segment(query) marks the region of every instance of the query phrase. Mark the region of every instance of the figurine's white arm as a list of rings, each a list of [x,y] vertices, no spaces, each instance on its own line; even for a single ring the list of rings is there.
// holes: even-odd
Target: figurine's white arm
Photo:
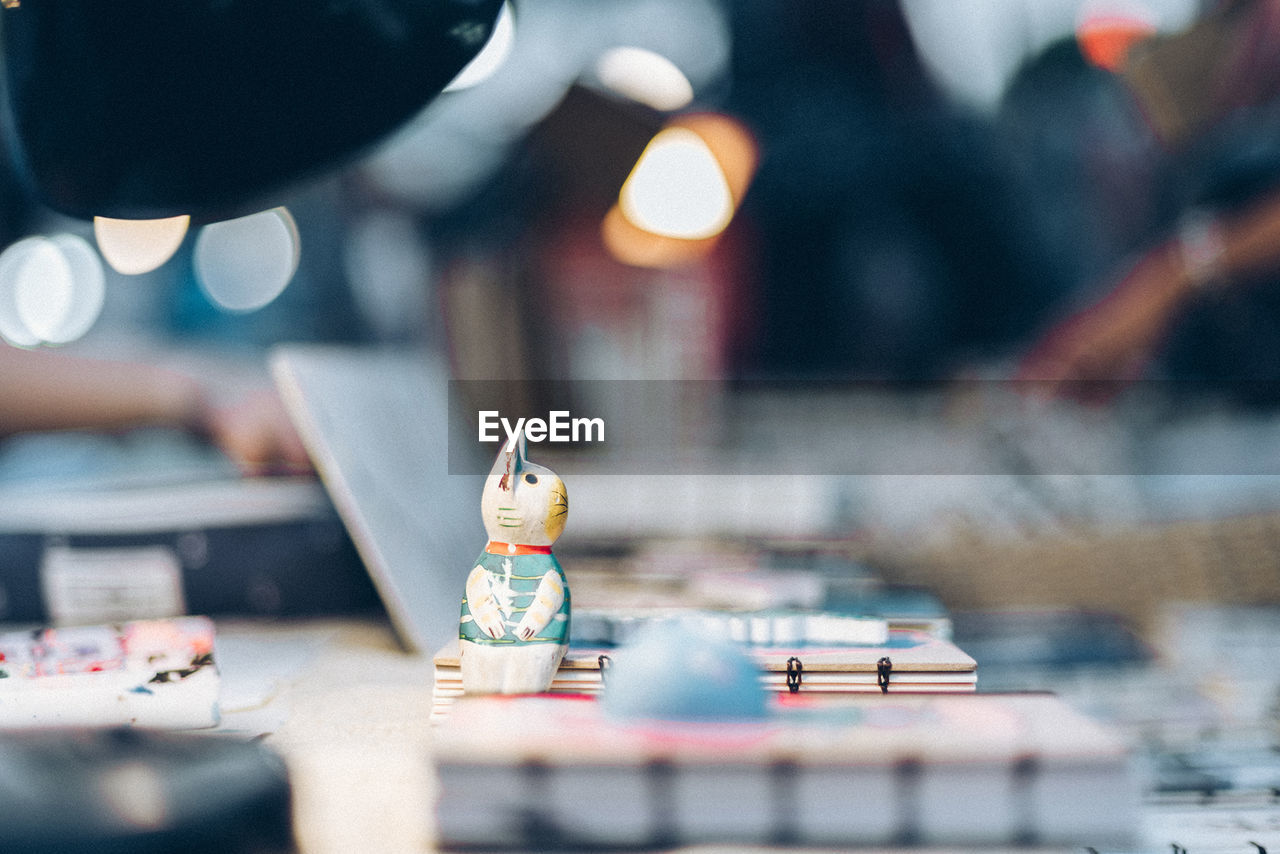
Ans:
[[[493,594],[486,570],[478,564],[471,572],[466,583],[466,596],[471,615],[482,631],[495,639],[503,637],[506,633],[505,623],[498,604]]]
[[[539,583],[534,599],[526,611],[524,616],[516,628],[515,633],[520,640],[530,640],[545,628],[559,610],[564,600],[564,586],[558,574],[553,570],[548,570]]]

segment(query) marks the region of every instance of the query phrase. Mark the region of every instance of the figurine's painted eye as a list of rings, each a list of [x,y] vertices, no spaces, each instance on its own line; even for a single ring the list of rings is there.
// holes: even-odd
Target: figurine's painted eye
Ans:
[[[529,473],[524,476],[525,482],[532,485],[537,484],[538,480],[537,476],[533,474]]]

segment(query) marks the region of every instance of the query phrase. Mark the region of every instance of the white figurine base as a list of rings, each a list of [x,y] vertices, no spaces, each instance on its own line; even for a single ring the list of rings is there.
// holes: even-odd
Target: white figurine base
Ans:
[[[547,691],[567,649],[567,645],[547,643],[490,645],[477,643],[463,639],[460,642],[460,667],[464,691],[468,694],[532,694]]]

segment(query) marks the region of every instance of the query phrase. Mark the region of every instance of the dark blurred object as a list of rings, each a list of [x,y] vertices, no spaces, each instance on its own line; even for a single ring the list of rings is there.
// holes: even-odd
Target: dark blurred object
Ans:
[[[1025,277],[1020,284],[1033,290],[1039,321],[1046,320],[1049,307],[1077,298],[1080,289],[1110,272],[1122,258],[1146,244],[1174,219],[1173,204],[1161,196],[1168,195],[1168,159],[1145,122],[1143,114],[1117,75],[1091,64],[1074,36],[1054,42],[1022,65],[1005,92],[995,121],[1016,186],[1016,227],[1025,233],[1036,275]]]
[[[341,614],[378,614],[381,608],[377,593],[354,547],[337,517],[331,513],[310,517],[131,532],[87,533],[51,537],[42,532],[0,532],[0,620],[11,622],[44,622],[55,620],[97,621],[156,616],[156,602],[167,602],[159,608],[159,614],[192,613],[220,616],[274,616],[307,617]],[[147,553],[167,555],[178,572],[166,578],[171,587],[152,576],[127,572],[130,562]],[[70,574],[60,580],[57,595],[51,594],[50,554],[64,555],[89,576]],[[176,590],[176,602],[156,593],[156,588]]]
[[[180,851],[190,854],[276,854],[293,851],[290,784],[283,761],[260,744],[213,736],[151,732],[137,729],[85,730],[50,730],[0,738],[0,799],[4,804],[4,818],[0,825],[0,850],[39,854],[145,854]]]
[[[83,624],[176,614],[302,616],[342,613],[377,613],[381,602],[353,543],[319,481],[305,477],[242,477],[236,466],[198,439],[166,430],[139,430],[111,436],[70,432],[21,435],[0,445],[0,621]]]
[[[438,94],[487,41],[501,0],[346,0],[336,3],[283,0],[264,4],[241,0],[129,0],[107,4],[81,0],[53,4],[5,2],[2,16],[8,129],[20,170],[50,206],[74,216],[226,218],[271,192],[332,165],[390,132]]]
[[[1199,794],[1209,798],[1214,795],[1275,797],[1280,790],[1280,751],[1262,749],[1256,744],[1240,745],[1205,743],[1197,748],[1185,751],[1158,754],[1153,761],[1155,776],[1154,791],[1158,794]]]
[[[762,280],[761,337],[752,368],[756,374],[938,379],[979,354],[994,351],[1027,325],[1032,306],[1023,287],[1017,230],[1010,227],[1010,181],[990,128],[945,101],[920,64],[897,3],[890,0],[851,3],[827,0],[799,5],[778,0],[733,2],[733,89],[725,107],[757,131],[763,160],[741,212],[760,231],[754,252]]]
[[[1109,614],[1065,610],[1047,611],[956,612],[952,615],[955,641],[978,661],[984,674],[991,668],[1004,667],[1062,669],[1081,666],[1124,665],[1148,662],[1151,657],[1150,651],[1120,617]]]

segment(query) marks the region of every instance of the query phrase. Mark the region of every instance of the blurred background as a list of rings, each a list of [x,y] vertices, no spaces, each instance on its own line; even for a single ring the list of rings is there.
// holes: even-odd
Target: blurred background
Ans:
[[[611,428],[606,446],[537,450],[574,490],[574,517],[557,551],[601,572],[685,584],[705,567],[786,570],[797,589],[913,591],[978,660],[984,688],[1058,686],[1174,748],[1230,724],[1246,730],[1275,792],[1278,688],[1273,662],[1280,635],[1280,1],[1265,0],[619,0],[522,0],[508,5],[482,54],[407,126],[342,170],[296,187],[260,215],[218,223],[71,221],[44,208],[8,173],[0,183],[0,327],[8,358],[111,360],[113,378],[156,367],[198,380],[215,409],[235,411],[265,379],[263,354],[280,342],[422,346],[449,362],[461,411],[487,381],[504,381],[511,411],[542,415],[561,394]],[[45,477],[118,467],[119,437],[39,439],[14,415],[0,470],[11,495]],[[1234,753],[1187,761],[1159,779],[1197,791],[1231,785]],[[57,400],[55,374],[43,373],[24,399]]]
[[[69,220],[44,207],[6,172],[0,220],[0,321],[11,384],[35,370],[12,394],[0,474],[17,483],[86,464],[92,455],[47,458],[31,427],[74,425],[83,390],[52,365],[110,358],[115,382],[154,366],[197,380],[199,406],[139,417],[196,426],[235,452],[233,416],[264,377],[262,354],[278,343],[415,344],[446,357],[465,405],[472,381],[506,380],[509,403],[539,413],[560,393],[615,426],[605,447],[550,452],[566,470],[629,476],[584,481],[571,536],[583,543],[656,537],[819,537],[856,543],[907,567],[966,567],[929,580],[967,607],[994,598],[1062,599],[1042,568],[981,583],[1000,562],[982,548],[1007,544],[1099,549],[1096,603],[1140,617],[1175,591],[1246,603],[1280,594],[1269,517],[1280,510],[1280,287],[1280,136],[1276,135],[1280,5],[1262,0],[984,0],[963,6],[935,0],[806,3],[529,0],[505,7],[489,44],[448,89],[399,132],[343,169],[290,189],[271,210],[226,222]],[[1116,600],[1110,540],[1184,537],[1194,545],[1151,563],[1180,569]],[[1190,523],[1258,528],[1243,554],[1218,557]],[[1082,554],[1054,575],[1082,576]]]

